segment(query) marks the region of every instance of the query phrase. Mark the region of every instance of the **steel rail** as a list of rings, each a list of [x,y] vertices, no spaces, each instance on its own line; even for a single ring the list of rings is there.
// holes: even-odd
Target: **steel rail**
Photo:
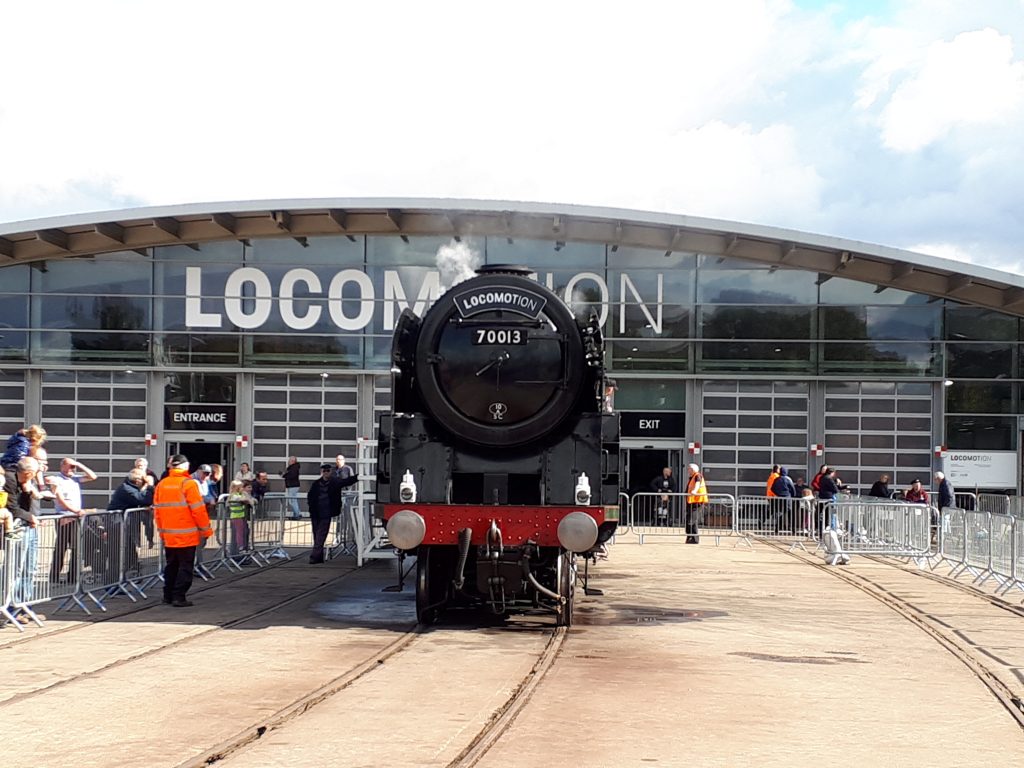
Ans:
[[[909,621],[927,634],[955,658],[965,665],[1007,711],[1020,728],[1024,730],[1024,700],[1004,683],[996,674],[953,633],[948,631],[936,616],[915,606],[864,575],[830,566],[798,552],[784,549],[781,545],[766,540],[765,543],[777,550],[822,570],[867,594]],[[980,598],[986,598],[990,596],[963,590]],[[998,606],[1015,609],[1011,604]],[[948,580],[941,583],[952,585]]]

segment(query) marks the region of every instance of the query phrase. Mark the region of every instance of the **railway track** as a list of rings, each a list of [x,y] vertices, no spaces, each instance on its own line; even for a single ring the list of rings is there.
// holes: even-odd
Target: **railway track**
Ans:
[[[364,662],[341,673],[324,685],[304,695],[200,755],[179,764],[178,768],[197,768],[222,764],[262,764],[265,754],[256,755],[247,752],[283,729],[302,727],[304,717],[316,716],[318,706],[331,704],[336,697],[375,676],[383,678],[402,655],[430,658],[433,643],[458,642],[459,631],[427,630],[418,625],[413,631],[403,634]],[[545,631],[546,638],[540,653],[500,705],[493,709],[483,725],[447,764],[448,768],[470,768],[478,763],[509,728],[528,703],[559,655],[566,637],[564,627]],[[394,719],[410,727],[422,727],[422,743],[433,745],[467,739],[467,734],[459,730],[445,739],[433,730],[433,723],[401,718],[401,713],[394,713]],[[432,762],[436,755],[422,754],[422,763]],[[404,659],[409,664],[422,665],[420,658]],[[368,764],[377,764],[375,757],[362,756]],[[387,754],[380,754],[380,765],[389,762]],[[324,713],[324,720],[333,721],[333,713]],[[417,735],[406,732],[404,738],[415,740]],[[391,686],[391,681],[379,680],[378,685]],[[344,710],[349,705],[335,702],[338,708]],[[319,732],[317,725],[307,724],[313,730]],[[326,749],[329,745],[325,742],[321,746]]]
[[[132,606],[126,610],[119,610],[114,613],[106,612],[84,616],[80,622],[64,627],[49,629],[43,631],[20,634],[0,644],[0,652],[8,648],[71,632],[79,631],[90,626],[132,615],[162,606],[159,600],[148,602],[151,598],[145,598],[147,602]],[[230,575],[227,579],[216,579],[195,584],[190,591],[190,596],[199,595],[225,585],[234,584],[295,562],[294,558],[290,560],[281,560],[258,569]],[[52,602],[59,603],[60,597]]]
[[[298,602],[342,581],[354,573],[356,569],[351,569],[316,585],[260,608],[154,647],[118,658],[97,668],[66,676],[35,688],[12,695],[0,702],[0,712],[4,708],[86,678],[95,677],[118,667],[145,659],[208,636],[215,632],[238,627]],[[71,627],[63,628],[39,635],[33,639],[41,640],[59,635],[154,608],[165,608],[161,602],[155,602],[138,608]],[[235,584],[250,576],[266,573],[268,569],[264,569],[221,583],[222,585]],[[31,641],[33,637],[20,640],[7,644],[4,648]],[[213,585],[204,590],[197,590],[197,592],[209,591],[219,585]]]
[[[787,549],[784,545],[769,541],[764,541],[768,546],[820,569],[856,588],[885,605],[929,635],[948,652],[967,667],[971,672],[991,693],[1023,730],[1024,728],[1024,702],[1019,691],[1007,684],[993,667],[988,653],[967,641],[961,632],[928,610],[902,596],[894,589],[854,569],[846,569],[826,565],[809,554]],[[870,557],[872,561],[892,567],[899,571],[928,579],[945,587],[954,589],[1024,619],[1024,609],[981,590],[933,574],[907,568],[901,568],[899,564],[879,557]]]

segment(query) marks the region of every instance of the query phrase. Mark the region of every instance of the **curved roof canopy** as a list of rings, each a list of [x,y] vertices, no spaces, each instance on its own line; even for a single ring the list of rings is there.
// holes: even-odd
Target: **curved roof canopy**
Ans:
[[[688,251],[819,273],[819,283],[837,276],[875,285],[879,291],[889,287],[926,294],[1024,316],[1024,277],[992,269],[856,241],[783,229],[719,220],[607,208],[499,201],[355,198],[351,199],[305,199],[211,203],[133,209],[0,224],[0,265],[178,244],[271,236],[362,235],[366,234],[480,236],[598,242],[666,251]]]

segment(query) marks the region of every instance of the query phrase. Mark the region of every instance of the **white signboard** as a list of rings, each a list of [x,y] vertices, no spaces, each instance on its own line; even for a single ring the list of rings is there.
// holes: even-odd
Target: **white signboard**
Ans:
[[[972,450],[970,451],[948,451],[942,457],[943,471],[957,490],[968,490],[975,487],[984,488],[1016,488],[1018,480],[1017,455],[1016,451],[996,451]]]

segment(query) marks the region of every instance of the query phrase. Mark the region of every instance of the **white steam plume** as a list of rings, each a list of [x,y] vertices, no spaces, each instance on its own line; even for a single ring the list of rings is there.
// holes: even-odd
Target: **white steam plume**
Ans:
[[[449,243],[440,247],[436,255],[436,265],[439,271],[442,284],[450,287],[474,276],[476,268],[481,264],[481,256],[465,243],[452,239]]]

